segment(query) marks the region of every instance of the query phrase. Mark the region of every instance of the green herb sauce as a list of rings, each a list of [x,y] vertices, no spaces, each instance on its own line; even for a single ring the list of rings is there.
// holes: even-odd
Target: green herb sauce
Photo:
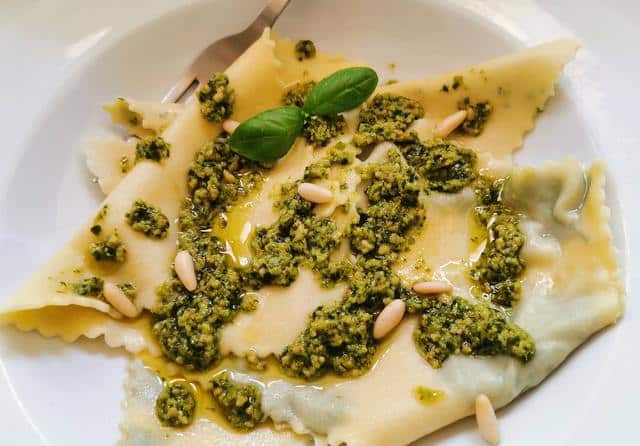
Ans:
[[[164,239],[167,235],[170,224],[166,216],[157,208],[141,200],[136,200],[129,211],[125,215],[125,219],[132,229],[141,233],[150,238],[159,239]]]
[[[170,145],[164,141],[164,139],[158,136],[154,136],[141,139],[136,146],[135,163],[146,160],[157,162],[160,162],[170,156]]]
[[[278,199],[274,204],[274,208],[280,212],[276,222],[269,226],[257,228],[251,240],[251,245],[254,255],[244,275],[248,283],[256,289],[268,284],[287,286],[297,278],[299,266],[307,266],[320,274],[328,283],[340,274],[336,266],[330,264],[330,255],[337,247],[343,235],[331,219],[319,217],[313,214],[314,204],[300,197],[297,190],[302,181],[298,180],[282,185]],[[327,177],[332,165],[349,166],[355,159],[355,153],[342,142],[328,149],[326,157],[306,167],[304,181]]]
[[[348,291],[341,302],[332,306],[318,308],[313,312],[305,329],[284,351],[279,358],[280,364],[286,373],[307,379],[314,379],[330,370],[339,375],[357,376],[369,370],[375,350],[375,343],[372,336],[372,326],[378,312],[392,299],[404,297],[408,291],[401,285],[399,277],[392,272],[390,268],[400,252],[407,248],[411,241],[410,232],[424,222],[424,212],[417,198],[421,187],[417,173],[405,163],[398,150],[390,150],[387,162],[367,166],[362,172],[364,181],[369,183],[365,191],[370,204],[368,208],[359,210],[360,220],[351,227],[350,243],[357,256],[355,264],[340,264],[335,266],[339,279],[348,281]]]
[[[92,226],[90,228],[90,232],[95,235],[99,235],[102,231],[102,227],[100,223],[104,220],[108,212],[108,204],[103,205],[94,218]]]
[[[420,353],[433,368],[440,368],[446,359],[452,354],[475,355],[509,355],[525,363],[532,359],[535,353],[535,342],[528,333],[518,326],[510,322],[504,312],[494,309],[483,303],[473,304],[459,296],[449,300],[422,299],[407,306],[410,313],[420,309],[422,314],[414,333],[414,339]]]
[[[220,240],[212,234],[211,229],[219,215],[238,199],[253,190],[260,182],[259,166],[230,151],[226,137],[215,141],[204,145],[198,152],[194,161],[189,169],[187,181],[189,196],[183,203],[178,220],[178,244],[180,250],[188,250],[193,257],[199,286],[194,292],[187,291],[175,275],[158,289],[159,303],[153,311],[156,319],[151,331],[159,342],[164,353],[168,358],[191,369],[205,370],[219,359],[219,329],[232,320],[240,310],[255,308],[255,304],[244,305],[245,296],[239,273],[225,262],[224,247]],[[229,181],[225,170],[234,176],[234,181]]]
[[[415,168],[425,181],[426,190],[450,193],[458,192],[475,180],[477,176],[477,154],[472,150],[460,147],[448,141],[440,139],[434,139],[427,142],[418,141],[401,145],[401,151],[410,165]]]
[[[466,97],[458,103],[458,110],[467,110],[467,115],[464,121],[456,131],[472,136],[477,136],[481,134],[493,110],[492,105],[487,101],[483,101],[475,103],[471,102],[470,97]]]
[[[296,57],[299,61],[301,61],[315,57],[316,53],[316,48],[314,42],[310,40],[299,40],[295,45],[294,49]]]
[[[175,381],[170,383],[166,383],[162,392],[156,400],[155,411],[157,417],[163,425],[173,427],[184,427],[192,423],[195,413],[197,404],[194,392],[190,384],[182,381]]]
[[[126,259],[127,250],[121,239],[118,231],[115,229],[111,234],[101,241],[89,245],[89,252],[95,260],[100,262],[105,261],[110,262],[123,263]]]
[[[104,282],[103,280],[97,277],[92,276],[73,283],[63,283],[64,286],[79,295],[87,297],[102,297]]]
[[[230,373],[225,371],[215,376],[211,381],[213,398],[221,408],[224,416],[231,425],[238,430],[247,431],[252,429],[263,420],[264,416],[261,407],[262,392],[256,385],[239,383],[232,380]]]
[[[478,283],[483,294],[495,304],[510,307],[519,300],[521,292],[521,285],[518,278],[525,266],[524,261],[520,255],[521,250],[525,242],[525,237],[518,227],[519,217],[513,210],[503,204],[501,197],[504,179],[493,180],[482,176],[478,182],[476,189],[476,197],[477,205],[475,209],[476,217],[479,223],[487,228],[488,235],[485,247],[478,261],[472,265],[470,272],[471,278]]]
[[[197,93],[197,98],[200,103],[201,115],[207,120],[211,122],[221,122],[230,117],[234,110],[235,96],[233,89],[229,88],[229,80],[225,73],[215,73],[212,77]]]
[[[130,159],[126,156],[122,156],[119,161],[119,165],[121,173],[125,174],[129,172],[131,168]]]
[[[357,131],[353,139],[354,144],[361,147],[375,144],[385,141],[397,143],[414,141],[418,138],[415,133],[407,130],[414,120],[424,117],[424,111],[420,103],[405,97],[389,94],[377,95],[362,108],[359,114],[359,123]]]

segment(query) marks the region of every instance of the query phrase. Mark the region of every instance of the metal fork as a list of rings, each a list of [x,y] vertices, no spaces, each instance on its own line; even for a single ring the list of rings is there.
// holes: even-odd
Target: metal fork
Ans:
[[[200,84],[206,82],[214,72],[219,72],[223,71],[254,42],[259,38],[265,27],[271,27],[290,2],[290,0],[269,0],[256,19],[242,32],[221,39],[208,46],[194,61],[187,69],[181,78],[175,83],[161,101],[167,103],[177,102]]]

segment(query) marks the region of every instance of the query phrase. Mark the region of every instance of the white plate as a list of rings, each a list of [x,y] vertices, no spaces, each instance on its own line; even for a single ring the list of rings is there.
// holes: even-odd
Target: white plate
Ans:
[[[1,129],[4,138],[0,178],[0,298],[10,292],[73,232],[77,222],[93,214],[101,197],[83,165],[83,141],[110,128],[98,105],[119,95],[150,99],[158,98],[197,52],[210,41],[243,27],[260,7],[261,0],[192,2],[163,0],[113,1],[92,7],[79,0],[35,3],[17,0],[0,5],[0,58],[3,69]],[[455,69],[571,32],[539,6],[529,1],[388,1],[294,0],[275,28],[284,36],[313,39],[321,49],[372,62],[383,78],[406,79]],[[585,162],[604,157],[612,173],[608,190],[613,213],[615,239],[623,266],[630,246],[637,246],[637,233],[624,233],[622,207],[628,228],[638,227],[639,209],[632,187],[638,184],[637,103],[631,81],[640,75],[633,48],[638,36],[633,29],[634,2],[623,2],[624,11],[608,9],[596,2],[549,2],[544,2],[584,39],[585,48],[568,68],[558,90],[517,158],[528,163],[574,155]],[[117,442],[125,355],[105,349],[99,341],[82,341],[72,346],[5,328],[0,331],[0,417],[3,421],[0,445],[111,445]],[[637,343],[640,333],[634,299],[630,299],[627,316],[619,325],[600,334],[568,359],[545,383],[499,413],[504,445],[570,445],[633,444],[639,392]],[[419,443],[452,446],[482,444],[471,420],[463,421]],[[640,262],[631,258],[629,285],[636,287]]]

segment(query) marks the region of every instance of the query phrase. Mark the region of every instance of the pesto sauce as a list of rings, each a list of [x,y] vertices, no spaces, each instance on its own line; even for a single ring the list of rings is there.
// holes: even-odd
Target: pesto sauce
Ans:
[[[122,263],[126,260],[127,251],[125,246],[121,239],[118,231],[115,228],[114,231],[104,239],[101,241],[90,244],[89,248],[89,252],[94,259],[99,262],[105,261],[109,262]]]
[[[427,142],[418,141],[400,145],[401,150],[408,163],[415,168],[425,181],[425,191],[434,191],[450,193],[458,192],[467,186],[477,178],[477,156],[475,151],[458,146],[451,142],[440,139],[433,139]]]
[[[373,145],[385,141],[397,143],[416,141],[417,135],[413,132],[408,130],[413,121],[424,117],[424,111],[420,103],[408,98],[391,94],[378,94],[360,110],[358,127],[352,143],[360,147]]]
[[[261,408],[262,391],[256,385],[239,383],[233,381],[229,372],[225,371],[215,376],[211,381],[213,398],[221,408],[224,416],[229,423],[235,428],[242,431],[247,431],[252,429],[264,419],[264,415]]]
[[[427,299],[415,300],[407,307],[410,312],[422,312],[414,333],[414,339],[420,353],[433,368],[440,368],[448,357],[453,354],[474,355],[509,355],[525,363],[532,359],[535,353],[535,342],[528,333],[518,326],[510,322],[504,312],[494,309],[483,303],[474,304],[460,297],[455,297],[449,300]]]
[[[130,161],[128,157],[126,156],[122,156],[119,161],[120,172],[124,174],[128,173],[131,169]]]
[[[390,150],[388,161],[368,166],[363,170],[363,180],[370,184],[364,189],[371,206],[359,210],[360,218],[358,223],[352,225],[349,237],[352,248],[357,255],[355,264],[344,264],[332,265],[336,271],[340,271],[339,280],[348,280],[348,290],[342,301],[334,305],[318,307],[311,315],[306,328],[284,351],[278,358],[285,373],[311,380],[331,370],[339,375],[357,376],[367,371],[371,365],[376,346],[372,336],[372,326],[378,312],[392,299],[404,297],[408,291],[401,284],[399,277],[390,270],[399,253],[408,247],[411,242],[410,232],[424,222],[424,212],[418,201],[418,194],[422,186],[415,171],[406,164],[397,150]]]
[[[154,136],[141,139],[136,145],[135,156],[135,163],[146,160],[157,162],[160,162],[169,157],[170,153],[170,145],[164,141],[164,139],[158,136]]]
[[[92,276],[73,283],[62,283],[65,287],[70,290],[79,295],[86,297],[102,297],[104,282],[103,280],[97,277]]]
[[[314,42],[310,40],[299,40],[295,45],[294,49],[296,57],[299,61],[301,61],[315,57],[316,53],[316,48]]]
[[[215,402],[219,405],[226,420],[235,428],[242,431],[247,431],[252,429],[264,419],[261,406],[262,400],[262,392],[258,386],[251,384],[243,384],[233,381],[229,372],[225,371],[215,376],[211,381],[211,393]]]
[[[343,116],[339,114],[334,116],[327,116],[307,115],[305,114],[302,133],[308,143],[318,147],[325,146],[331,139],[344,133],[346,126],[346,122]],[[283,96],[282,101],[283,105],[293,105],[302,108],[307,96],[316,84],[313,80],[305,83],[298,83],[288,90]]]
[[[520,255],[523,246],[525,242],[525,236],[518,227],[519,217],[514,211],[502,203],[501,195],[504,183],[503,179],[493,180],[482,176],[478,182],[476,188],[476,202],[475,214],[479,223],[487,228],[487,238],[486,245],[480,257],[472,266],[470,270],[470,277],[477,282],[484,296],[496,304],[511,308],[520,298],[521,290],[521,284],[518,278],[525,266],[524,261]]]
[[[303,181],[299,180],[284,184],[281,188],[279,197],[273,207],[280,212],[278,218],[271,226],[256,228],[250,243],[254,254],[244,274],[247,283],[256,289],[268,284],[287,286],[297,278],[299,266],[306,266],[319,273],[329,284],[342,274],[338,266],[330,264],[330,255],[337,247],[343,235],[331,219],[319,217],[313,214],[314,204],[302,198],[298,193],[298,185]],[[347,166],[355,160],[355,153],[342,142],[328,149],[325,157],[308,166],[305,170],[304,181],[328,177],[331,165]]]
[[[125,215],[125,219],[132,229],[141,233],[150,238],[159,239],[163,239],[167,236],[169,227],[169,221],[165,215],[158,208],[151,205],[142,200],[136,200],[129,211]]]
[[[196,95],[200,105],[201,115],[207,120],[214,123],[222,121],[230,117],[234,110],[235,98],[235,94],[233,89],[229,88],[229,80],[226,74],[222,73],[214,73],[211,79],[198,91]]]
[[[482,101],[475,103],[471,102],[470,97],[466,97],[458,103],[458,110],[466,110],[467,115],[463,123],[455,131],[472,136],[479,136],[482,132],[493,110],[492,105],[487,101]]]
[[[245,304],[245,296],[238,271],[228,266],[225,260],[224,247],[220,240],[212,234],[211,228],[219,214],[238,199],[253,190],[260,181],[260,166],[230,151],[227,138],[220,138],[199,149],[188,171],[187,183],[189,195],[183,203],[178,220],[178,245],[180,250],[188,250],[192,255],[198,281],[198,288],[192,292],[187,291],[175,275],[158,289],[159,303],[153,311],[156,319],[152,329],[153,334],[159,342],[164,354],[173,361],[190,369],[202,370],[208,368],[219,359],[219,331],[223,325],[231,321],[239,311],[255,309],[255,298]],[[225,171],[231,173],[235,180],[231,181]]]
[[[156,416],[163,425],[173,427],[184,427],[192,423],[196,409],[196,398],[193,390],[188,382],[177,381],[169,383],[166,383],[162,392],[156,400],[155,409]]]

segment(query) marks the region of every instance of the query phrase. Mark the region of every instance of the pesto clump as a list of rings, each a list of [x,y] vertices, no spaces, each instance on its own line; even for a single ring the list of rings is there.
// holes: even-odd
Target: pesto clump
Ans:
[[[183,427],[191,424],[194,418],[196,407],[196,398],[193,390],[187,382],[177,381],[165,384],[164,388],[156,400],[155,409],[156,416],[163,425],[173,427]]]
[[[216,217],[236,200],[250,192],[259,182],[260,174],[255,163],[245,159],[229,150],[227,138],[220,138],[213,142],[205,144],[198,152],[188,172],[187,184],[189,196],[183,203],[178,220],[178,244],[180,250],[188,250],[193,258],[199,287],[190,293],[175,276],[166,282],[158,289],[159,303],[153,311],[156,320],[152,330],[164,353],[169,359],[190,369],[204,370],[219,359],[219,331],[222,326],[232,320],[240,310],[251,309],[252,305],[246,305],[240,275],[225,262],[224,245],[210,231]],[[230,173],[235,181],[229,181],[225,171]]]
[[[294,85],[285,92],[283,96],[282,101],[283,105],[292,106],[296,106],[302,108],[307,97],[313,88],[317,83],[313,81],[303,82],[304,83],[299,82]]]
[[[170,151],[170,145],[164,141],[164,139],[158,136],[154,136],[141,139],[136,145],[135,158],[136,163],[141,161],[148,160],[156,162],[160,162],[169,157]]]
[[[300,61],[311,58],[315,57],[316,53],[316,48],[314,42],[310,40],[299,40],[295,45],[294,49],[296,57]]]
[[[481,134],[487,121],[492,113],[493,109],[492,105],[487,101],[483,101],[475,103],[471,102],[470,97],[466,97],[458,103],[458,110],[467,110],[467,115],[464,121],[457,130],[458,131],[471,136],[477,136]]]
[[[82,296],[89,297],[101,297],[103,292],[104,282],[103,280],[97,277],[89,277],[76,282],[69,284],[65,284],[69,288],[75,293]]]
[[[226,371],[215,376],[211,381],[213,398],[221,408],[224,416],[233,427],[239,430],[246,431],[252,429],[263,420],[264,416],[261,407],[262,392],[256,385],[239,383],[233,381],[230,373]]]
[[[460,147],[448,141],[440,139],[433,139],[427,142],[414,142],[402,145],[401,150],[408,163],[415,168],[425,181],[426,190],[450,193],[458,192],[476,179],[477,175],[477,154],[472,150]]]
[[[325,156],[319,160],[312,163],[305,168],[303,180],[308,181],[316,179],[325,179],[329,177],[330,169],[333,166],[347,166],[354,162],[356,157],[356,153],[353,149],[349,149],[347,145],[341,142],[339,142],[328,149]]]
[[[356,146],[367,146],[386,141],[398,143],[403,142],[413,141],[417,138],[415,133],[408,130],[409,126],[416,120],[424,117],[424,111],[420,103],[408,98],[391,94],[378,94],[371,101],[362,108],[359,114],[359,122],[357,132],[352,140]]]
[[[311,115],[305,117],[303,127],[303,135],[310,144],[320,147],[325,146],[331,139],[344,133],[346,127],[346,123],[345,119],[342,115],[328,116]]]
[[[344,133],[346,126],[346,122],[343,116],[338,114],[334,116],[327,116],[309,115],[305,116],[303,126],[303,135],[309,144],[320,147],[325,146],[331,139]],[[298,83],[288,90],[283,96],[282,101],[283,105],[293,105],[302,108],[307,96],[316,84],[313,80],[305,83]]]
[[[267,284],[273,284],[286,286],[292,283],[298,276],[298,268],[302,265],[309,265],[316,271],[320,272],[328,266],[331,253],[337,246],[342,235],[336,225],[331,219],[318,217],[313,214],[314,204],[302,198],[297,191],[300,181],[295,181],[282,186],[280,199],[273,205],[280,211],[278,220],[270,226],[257,228],[251,241],[251,245],[254,255],[245,274],[250,284],[257,288]]]
[[[229,86],[229,80],[225,73],[215,73],[212,77],[197,93],[197,97],[200,104],[201,115],[207,120],[211,122],[221,122],[231,116],[233,112],[235,100],[235,93]]]
[[[149,238],[162,239],[166,237],[169,229],[169,221],[165,215],[156,207],[149,204],[142,200],[136,200],[129,211],[124,215],[127,222],[134,230],[142,233]]]
[[[399,252],[407,248],[411,241],[410,232],[424,221],[423,210],[417,198],[422,185],[416,172],[406,164],[397,150],[391,150],[388,156],[388,161],[372,165],[363,170],[363,180],[368,183],[365,192],[370,204],[368,208],[358,210],[361,219],[351,227],[350,243],[356,255],[355,263],[334,265],[342,280],[348,280],[348,290],[341,302],[331,306],[321,306],[313,312],[304,331],[283,351],[278,360],[286,373],[307,379],[313,379],[329,371],[342,375],[358,376],[370,368],[376,345],[372,336],[372,327],[376,316],[385,304],[396,298],[404,298],[408,291],[401,284],[400,278],[390,269]]]
[[[125,296],[131,300],[136,296],[137,290],[136,286],[133,283],[129,282],[125,282],[117,284],[117,286],[125,295]]]
[[[120,237],[119,233],[116,228],[108,237],[101,241],[90,244],[89,251],[95,261],[104,261],[122,263],[126,260],[126,248]]]
[[[521,292],[521,284],[518,277],[523,270],[525,265],[520,253],[525,241],[525,236],[518,227],[519,221],[519,216],[502,202],[501,193],[505,180],[492,180],[484,177],[479,180],[476,190],[477,205],[475,209],[476,217],[479,223],[487,228],[488,236],[485,247],[480,257],[472,266],[470,270],[471,278],[477,282],[483,294],[495,304],[510,307],[519,300]]]
[[[525,363],[532,359],[535,353],[535,342],[526,331],[509,321],[505,313],[481,303],[473,304],[460,297],[455,297],[449,301],[433,299],[424,300],[425,307],[414,333],[414,339],[420,353],[433,368],[440,368],[448,357],[453,354],[474,355],[509,355]]]

